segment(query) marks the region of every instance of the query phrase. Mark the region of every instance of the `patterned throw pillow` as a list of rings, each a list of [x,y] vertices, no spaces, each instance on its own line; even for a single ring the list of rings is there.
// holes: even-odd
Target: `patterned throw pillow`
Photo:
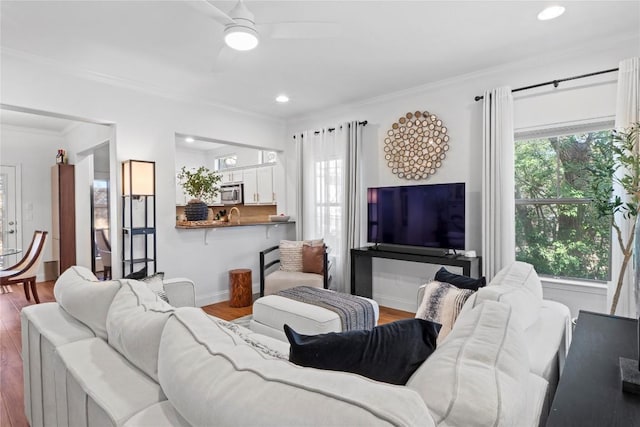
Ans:
[[[169,303],[168,298],[164,289],[163,278],[164,280],[164,272],[159,272],[150,276],[144,277],[139,281],[146,283],[150,290],[152,290],[159,298],[168,303]]]
[[[279,245],[280,255],[280,271],[299,272],[303,270],[302,255],[302,251],[303,241],[294,241],[282,240]]]
[[[444,340],[451,330],[463,306],[467,300],[475,291],[467,289],[460,289],[453,285],[443,282],[433,281],[426,285],[423,299],[414,317],[432,321],[442,325],[438,338],[438,345]]]

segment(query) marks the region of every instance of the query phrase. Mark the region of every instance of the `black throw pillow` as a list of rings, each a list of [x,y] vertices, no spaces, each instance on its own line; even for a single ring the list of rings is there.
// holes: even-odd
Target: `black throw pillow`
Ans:
[[[405,319],[375,327],[371,330],[361,330],[315,335],[300,335],[285,324],[284,331],[290,343],[290,351],[289,360],[297,365],[322,369],[355,373],[379,381],[404,386],[415,370],[435,351],[440,324],[421,319]]]
[[[480,288],[486,286],[486,279],[484,276],[477,279],[466,276],[455,274],[450,272],[443,267],[435,274],[434,280],[451,284],[461,289],[470,289],[476,291]]]
[[[143,267],[143,268],[137,271],[131,273],[125,276],[124,277],[124,278],[129,279],[139,280],[144,278],[147,277],[147,267]]]

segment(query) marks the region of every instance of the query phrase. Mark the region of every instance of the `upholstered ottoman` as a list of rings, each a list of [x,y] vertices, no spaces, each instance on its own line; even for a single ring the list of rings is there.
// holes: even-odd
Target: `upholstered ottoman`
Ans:
[[[288,343],[283,327],[286,323],[300,334],[311,335],[342,331],[342,323],[339,315],[329,309],[298,301],[278,295],[268,295],[255,301],[253,305],[253,317],[249,326],[252,331],[273,337]],[[356,297],[369,301],[373,308],[376,326],[379,319],[379,305],[373,300],[361,297]],[[322,290],[326,292],[334,292],[327,290]]]

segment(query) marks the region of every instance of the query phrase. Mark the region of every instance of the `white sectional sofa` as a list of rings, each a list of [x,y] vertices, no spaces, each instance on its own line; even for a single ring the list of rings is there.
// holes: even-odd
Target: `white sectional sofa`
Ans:
[[[92,426],[251,426],[345,425],[446,426],[538,426],[549,382],[532,372],[531,352],[523,329],[518,297],[500,301],[478,298],[461,315],[449,336],[413,375],[405,386],[382,383],[353,374],[300,367],[288,362],[288,344],[213,317],[194,307],[173,307],[160,300],[142,283],[131,279],[98,283],[86,269],[72,267],[57,280],[54,291],[57,302],[26,307],[22,312],[23,354],[25,377],[25,410],[31,426],[51,425]],[[547,318],[541,309],[538,316]]]

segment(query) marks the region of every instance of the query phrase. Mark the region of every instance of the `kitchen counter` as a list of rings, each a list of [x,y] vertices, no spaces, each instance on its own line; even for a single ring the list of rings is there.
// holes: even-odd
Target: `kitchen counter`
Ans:
[[[284,221],[263,221],[259,220],[255,221],[248,220],[244,221],[241,220],[238,222],[234,220],[225,222],[219,221],[206,220],[204,221],[178,221],[175,227],[176,229],[185,230],[204,230],[204,244],[208,246],[208,242],[207,238],[210,231],[215,231],[219,229],[227,229],[240,227],[259,226],[265,226],[266,233],[266,237],[269,238],[270,232],[274,226],[290,224],[296,223],[294,220]]]
[[[295,223],[295,220],[283,221],[241,221],[237,222],[233,220],[225,222],[221,221],[178,221],[176,224],[176,228],[183,229],[196,229],[219,228],[242,227],[246,226],[269,225],[274,225]]]

